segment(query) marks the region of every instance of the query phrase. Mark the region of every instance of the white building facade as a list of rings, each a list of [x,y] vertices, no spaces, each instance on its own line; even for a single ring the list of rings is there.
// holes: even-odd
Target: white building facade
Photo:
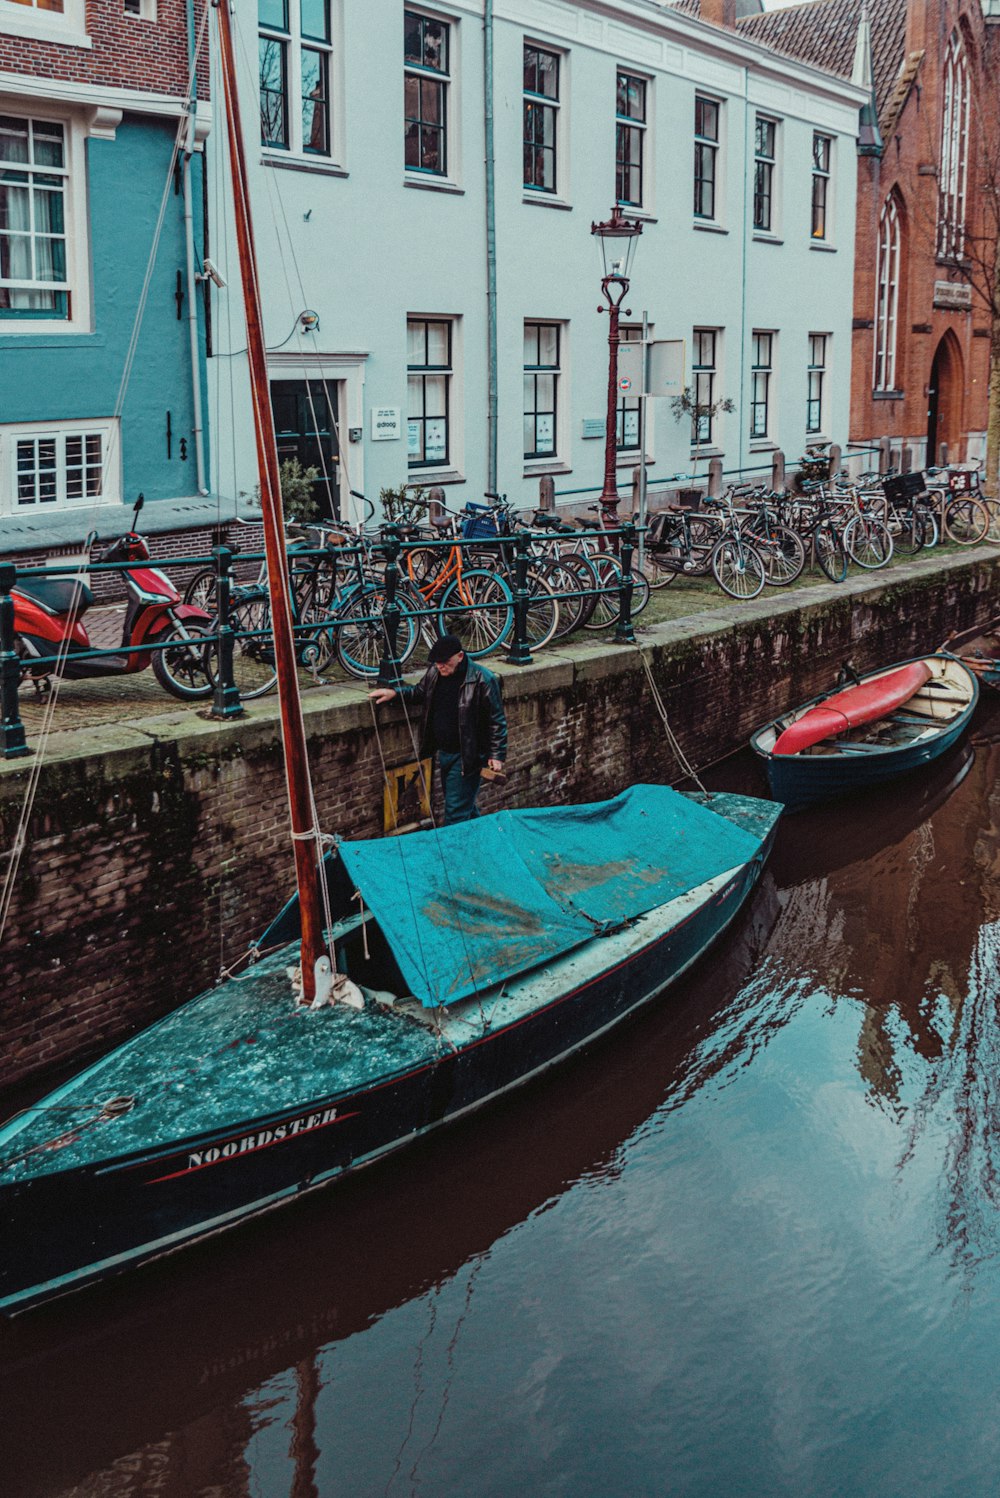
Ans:
[[[859,89],[668,7],[636,0],[571,4],[532,0],[426,6],[383,0],[243,0],[237,7],[244,108],[279,451],[321,468],[326,508],[357,518],[352,489],[370,496],[405,483],[444,486],[450,506],[483,498],[496,453],[496,484],[521,506],[537,499],[541,475],[553,475],[557,494],[582,501],[602,483],[608,366],[607,317],[598,315],[600,271],[591,224],[609,218],[615,201],[644,224],[632,270],[626,338],[637,338],[644,311],[655,339],[684,340],[687,385],[702,414],[675,414],[669,400],[650,400],[645,443],[652,489],[674,475],[704,475],[709,457],[721,456],[725,471],[767,466],[776,446],[796,457],[809,439],[847,439]],[[254,489],[253,448],[246,423],[244,333],[218,153],[209,205],[213,255],[229,287],[214,292],[208,388],[213,392],[214,486],[223,496]],[[618,414],[621,488],[639,460],[638,401],[625,395]]]

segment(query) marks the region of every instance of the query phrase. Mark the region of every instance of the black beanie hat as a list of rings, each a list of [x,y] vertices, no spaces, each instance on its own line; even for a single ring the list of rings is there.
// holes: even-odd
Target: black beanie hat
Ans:
[[[437,664],[450,659],[462,652],[464,648],[462,641],[452,634],[448,634],[434,641],[429,652],[429,659],[431,663]]]

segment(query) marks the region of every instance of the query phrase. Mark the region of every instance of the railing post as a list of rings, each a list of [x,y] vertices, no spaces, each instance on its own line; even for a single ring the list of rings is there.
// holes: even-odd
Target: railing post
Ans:
[[[398,637],[401,615],[397,592],[400,572],[398,562],[401,546],[401,530],[397,524],[388,524],[382,528],[382,536],[386,559],[384,575],[383,640],[383,653],[380,661],[377,685],[397,689],[402,683],[401,663],[398,657]]]
[[[31,752],[26,742],[25,731],[19,716],[18,694],[20,675],[20,663],[15,649],[14,602],[10,594],[16,580],[16,569],[13,563],[1,563],[0,568],[0,697],[2,701],[2,720],[0,724],[0,745],[5,759],[27,756]]]
[[[231,622],[232,549],[223,544],[213,547],[212,554],[216,563],[216,652],[217,668],[211,713],[213,719],[229,719],[242,716],[244,712],[234,674],[234,633]]]
[[[619,614],[614,637],[615,643],[635,644],[636,640],[631,616],[631,607],[634,585],[632,570],[632,560],[637,538],[635,525],[631,522],[626,522],[622,527],[620,553],[621,575],[619,594]]]
[[[529,596],[527,577],[529,558],[529,536],[520,531],[515,538],[514,630],[512,642],[506,658],[510,664],[519,666],[531,664],[532,660],[527,635],[527,615]]]

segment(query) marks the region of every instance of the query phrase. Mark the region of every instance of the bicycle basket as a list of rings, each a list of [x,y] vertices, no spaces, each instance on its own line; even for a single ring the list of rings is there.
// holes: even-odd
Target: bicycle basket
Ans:
[[[464,539],[473,540],[495,538],[500,534],[495,511],[489,506],[469,502],[465,508],[461,534]]]
[[[978,470],[972,469],[949,470],[948,477],[948,488],[953,494],[970,493],[977,487]]]
[[[662,511],[653,515],[650,519],[646,536],[646,548],[653,549],[667,545],[672,538],[676,528],[676,516],[666,512]]]
[[[882,485],[886,500],[893,505],[905,505],[926,491],[927,486],[924,472],[912,472],[884,479]]]

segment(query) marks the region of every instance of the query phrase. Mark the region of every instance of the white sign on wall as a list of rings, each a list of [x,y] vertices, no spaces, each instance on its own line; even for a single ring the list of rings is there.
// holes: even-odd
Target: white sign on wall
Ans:
[[[646,346],[640,342],[621,342],[618,348],[618,383],[619,393],[631,396],[638,396],[644,393],[644,355]]]
[[[401,436],[400,408],[377,407],[371,407],[371,441],[398,440]]]

